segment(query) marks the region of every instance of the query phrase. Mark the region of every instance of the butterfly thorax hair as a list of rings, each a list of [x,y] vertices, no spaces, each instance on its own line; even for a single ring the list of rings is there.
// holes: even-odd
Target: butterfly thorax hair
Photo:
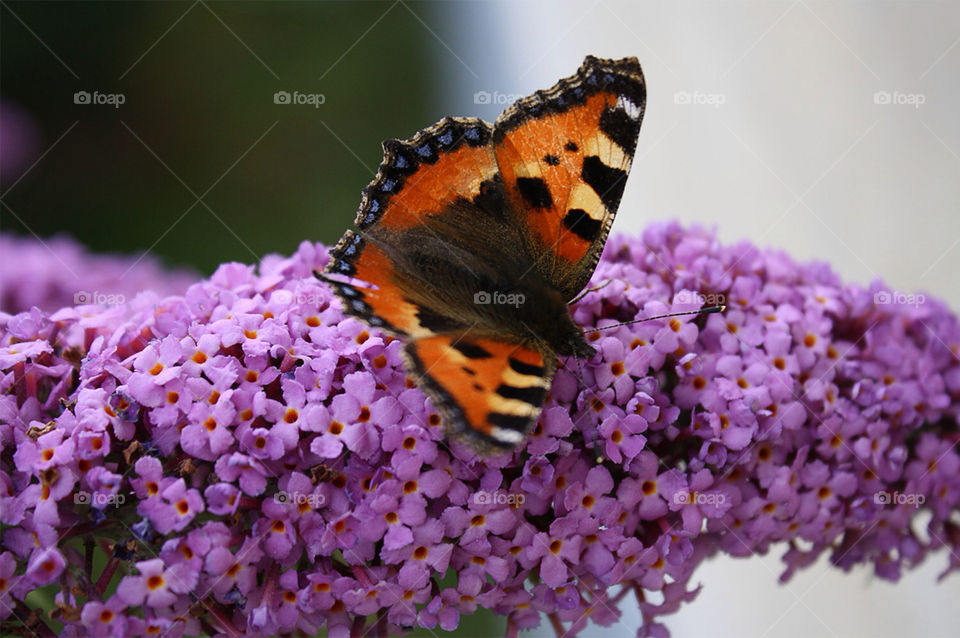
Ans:
[[[552,265],[535,257],[550,254],[542,248],[530,245],[530,234],[517,227],[518,215],[511,211],[500,180],[496,178],[484,182],[478,195],[472,200],[458,198],[437,215],[425,215],[422,224],[399,232],[377,228],[366,238],[389,252],[394,268],[395,282],[407,298],[421,308],[418,319],[422,327],[438,333],[471,327],[471,336],[509,335],[521,343],[562,356],[590,357],[595,351],[585,340],[583,332],[570,315],[564,295],[549,283],[548,270]],[[402,250],[390,249],[398,245]]]

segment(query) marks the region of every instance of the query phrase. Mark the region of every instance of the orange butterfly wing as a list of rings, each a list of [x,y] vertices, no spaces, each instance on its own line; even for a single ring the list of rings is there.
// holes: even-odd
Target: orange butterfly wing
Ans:
[[[632,161],[645,105],[645,83],[639,63],[634,57],[615,61],[591,58],[587,58],[576,75],[559,81],[554,87],[518,101],[501,115],[494,124],[493,143],[497,161],[509,199],[536,243],[543,248],[541,261],[537,265],[569,299],[576,295],[589,281],[601,253],[620,201]]]
[[[404,141],[390,140],[384,142],[384,157],[375,180],[364,189],[356,220],[358,231],[347,231],[331,253],[331,260],[325,270],[329,273],[350,276],[365,283],[361,286],[328,279],[343,301],[345,312],[401,336],[423,336],[433,332],[423,324],[424,309],[406,298],[396,284],[395,254],[395,238],[406,230],[420,225],[427,216],[439,214],[449,203],[461,198],[471,199],[479,192],[481,183],[497,174],[497,166],[490,143],[491,126],[476,118],[448,118]]]
[[[481,449],[511,449],[522,443],[536,422],[550,386],[556,364],[555,356],[523,345],[504,342],[494,337],[475,337],[468,332],[442,334],[410,341],[405,348],[408,364],[419,377],[418,381],[444,415],[448,435],[463,439]]]
[[[510,326],[511,317],[490,306],[477,307],[476,282],[499,286],[490,290],[508,290],[519,282],[538,282],[526,291],[539,300],[536,309],[551,305],[558,291],[569,300],[586,285],[595,267],[620,200],[634,151],[645,101],[643,75],[635,58],[613,61],[588,57],[577,74],[514,104],[491,126],[481,120],[446,118],[408,140],[384,142],[385,157],[373,182],[364,191],[354,231],[347,231],[333,250],[326,272],[358,281],[327,279],[343,302],[345,312],[407,339],[404,352],[421,385],[445,417],[447,431],[483,450],[510,449],[522,443],[538,418],[556,367],[556,344]],[[564,319],[562,307],[547,312],[550,326]]]

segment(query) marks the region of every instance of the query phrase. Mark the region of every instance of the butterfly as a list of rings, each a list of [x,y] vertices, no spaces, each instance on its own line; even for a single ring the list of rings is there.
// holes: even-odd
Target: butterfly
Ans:
[[[636,58],[609,60],[588,56],[576,74],[514,103],[491,124],[476,118],[445,118],[404,141],[384,141],[384,158],[375,179],[364,189],[355,224],[334,247],[322,278],[332,285],[346,313],[403,340],[405,363],[443,418],[447,435],[486,453],[513,449],[522,444],[537,422],[560,357],[589,357],[595,354],[567,306],[587,285],[596,267],[620,201],[634,154],[645,107],[646,89],[641,67]]]

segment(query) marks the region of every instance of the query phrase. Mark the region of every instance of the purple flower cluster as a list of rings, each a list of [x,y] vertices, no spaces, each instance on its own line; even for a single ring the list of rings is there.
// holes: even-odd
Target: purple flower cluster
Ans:
[[[865,562],[890,581],[943,546],[960,555],[960,457],[960,323],[941,302],[898,303],[877,283],[867,288],[844,284],[824,264],[799,265],[783,254],[718,242],[711,232],[672,225],[653,226],[640,238],[611,238],[594,278],[595,289],[572,308],[580,325],[607,329],[588,334],[598,353],[591,361],[564,360],[537,428],[521,450],[486,459],[444,439],[440,417],[403,368],[400,343],[344,315],[329,289],[311,274],[328,260],[325,247],[304,242],[291,258],[267,257],[259,268],[229,263],[179,296],[138,295],[122,305],[0,315],[0,618],[49,634],[44,616],[32,613],[23,598],[37,588],[56,583],[55,616],[66,636],[316,633],[323,626],[331,637],[392,633],[416,626],[449,630],[482,606],[505,616],[510,637],[548,617],[555,628],[574,634],[590,623],[614,625],[622,597],[635,596],[644,621],[637,635],[664,635],[659,619],[698,594],[690,578],[701,561],[719,551],[738,556],[784,549],[785,579],[826,552],[843,569]],[[726,302],[726,312],[611,327],[623,320]]]
[[[181,294],[197,280],[197,275],[187,270],[165,270],[156,259],[148,255],[139,259],[129,257],[93,255],[69,237],[58,237],[41,242],[8,234],[0,234],[0,311],[12,314],[29,310],[34,307],[50,312],[68,306],[91,305],[119,305],[132,298],[142,290],[151,290],[161,295]]]

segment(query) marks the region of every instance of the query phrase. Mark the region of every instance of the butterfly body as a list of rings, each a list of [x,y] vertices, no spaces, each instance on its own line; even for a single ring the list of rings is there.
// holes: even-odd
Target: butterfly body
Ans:
[[[443,414],[448,431],[483,450],[509,449],[521,444],[539,415],[560,356],[590,356],[595,353],[568,311],[568,302],[585,287],[597,263],[620,198],[634,150],[646,96],[642,75],[636,59],[612,61],[588,57],[578,74],[514,104],[492,125],[475,118],[446,118],[407,141],[386,141],[384,160],[374,181],[364,191],[355,230],[347,231],[333,251],[326,272],[351,279],[328,279],[343,302],[345,311],[405,340],[405,355],[420,384]]]

